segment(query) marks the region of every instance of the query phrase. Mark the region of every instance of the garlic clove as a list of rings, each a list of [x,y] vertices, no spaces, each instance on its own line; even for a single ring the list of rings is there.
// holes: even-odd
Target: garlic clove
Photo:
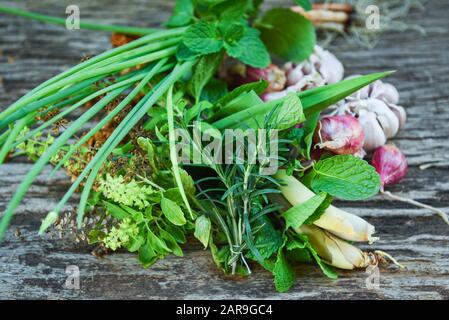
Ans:
[[[392,85],[388,83],[383,83],[382,81],[378,80],[380,83],[374,85],[372,90],[371,97],[379,99],[387,103],[396,104],[399,102],[399,94],[396,88]]]
[[[400,106],[393,104],[388,104],[388,106],[393,113],[395,114],[399,121],[399,129],[400,129],[404,128],[407,116],[406,113],[405,109],[401,106]]]
[[[388,144],[383,146],[376,148],[373,154],[372,160],[372,164],[381,177],[382,187],[396,183],[400,180],[406,175],[408,166],[407,161],[405,156],[394,144]]]
[[[385,144],[387,139],[385,134],[377,119],[376,113],[361,109],[359,112],[359,120],[364,130],[365,135],[365,139],[363,147],[367,152],[369,152]]]
[[[290,70],[287,74],[287,85],[290,86],[297,84],[304,76],[304,74],[302,70],[303,66],[303,64],[299,64],[294,68]]]
[[[325,81],[327,84],[339,82],[343,79],[344,72],[344,68],[341,62],[337,59],[335,55],[328,51],[323,49],[317,45],[315,49],[320,59],[316,67],[318,71],[321,75]]]
[[[386,137],[390,138],[394,137],[397,133],[399,129],[399,119],[395,114],[387,105],[387,104],[380,100],[371,98],[363,101],[363,108],[366,108],[367,110],[375,113],[378,121],[381,126],[382,127]]]

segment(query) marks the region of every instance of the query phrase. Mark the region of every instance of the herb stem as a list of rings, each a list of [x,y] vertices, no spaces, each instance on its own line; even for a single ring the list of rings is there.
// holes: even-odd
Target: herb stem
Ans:
[[[132,35],[144,35],[154,33],[159,31],[162,29],[150,28],[134,27],[115,25],[109,25],[90,22],[80,21],[80,28],[83,29],[103,31],[115,32],[127,34]],[[12,15],[19,16],[38,21],[51,23],[53,24],[66,26],[66,18],[61,18],[32,12],[25,10],[17,8],[2,6],[0,6],[0,13],[3,13]]]

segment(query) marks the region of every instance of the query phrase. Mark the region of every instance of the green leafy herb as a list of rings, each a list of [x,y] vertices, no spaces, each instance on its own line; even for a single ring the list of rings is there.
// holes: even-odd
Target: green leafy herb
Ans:
[[[292,207],[283,213],[282,215],[285,219],[287,228],[291,227],[295,229],[300,227],[304,223],[316,220],[324,211],[322,206],[323,204],[328,198],[326,193],[321,193],[316,195],[307,201]]]
[[[183,38],[183,42],[187,48],[194,52],[204,55],[218,52],[222,49],[223,45],[223,40],[216,23],[207,21],[199,21],[188,28],[185,33]]]
[[[276,260],[273,271],[275,287],[278,292],[285,292],[289,290],[294,284],[296,276],[294,270],[288,262],[283,251],[284,247],[281,247],[278,251]]]
[[[167,198],[163,197],[161,200],[161,208],[163,213],[169,221],[175,225],[179,226],[183,225],[187,222],[181,209],[178,204],[177,204],[173,201]]]
[[[206,216],[205,215],[201,215],[196,219],[195,224],[195,229],[194,236],[203,244],[206,249],[208,245],[211,232],[211,223],[210,219]]]
[[[368,198],[378,193],[381,184],[379,176],[374,168],[365,161],[352,155],[338,155],[319,161],[313,168],[316,174],[311,183],[312,188],[317,192],[323,191],[341,199],[348,200],[360,200]]]
[[[239,40],[232,42],[225,42],[225,46],[229,55],[237,59],[246,64],[256,68],[264,68],[269,65],[271,60],[266,47],[259,37],[260,33],[257,29],[246,27],[243,32],[243,36]]]
[[[279,130],[284,130],[290,128],[299,123],[303,122],[305,119],[301,102],[297,95],[294,93],[289,93],[285,99],[282,102],[280,106],[277,110],[275,108],[275,115],[272,120],[274,127]]]
[[[266,13],[257,25],[262,34],[261,37],[269,51],[284,59],[299,62],[306,60],[313,51],[316,41],[316,37],[313,25],[307,18],[286,8],[277,8],[271,10]]]
[[[194,6],[192,2],[192,0],[176,0],[174,10],[172,15],[166,24],[169,27],[179,27],[184,26],[190,23],[194,17]]]

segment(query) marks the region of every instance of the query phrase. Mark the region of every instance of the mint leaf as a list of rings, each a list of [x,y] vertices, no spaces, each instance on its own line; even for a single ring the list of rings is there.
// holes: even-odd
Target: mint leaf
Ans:
[[[312,6],[309,0],[293,0],[294,3],[299,6],[303,8],[304,10],[309,11],[312,9]]]
[[[324,262],[318,255],[316,251],[309,242],[306,242],[306,245],[309,251],[321,269],[322,271],[328,278],[333,279],[337,279],[338,275],[333,268]]]
[[[299,123],[303,122],[305,119],[301,102],[297,95],[294,93],[289,93],[283,101],[281,105],[277,107],[274,112],[274,117],[271,121],[276,129],[280,130],[284,130],[292,127]]]
[[[258,27],[261,32],[261,37],[269,51],[286,60],[291,60],[295,62],[300,62],[308,58],[313,51],[316,41],[315,30],[312,23],[305,17],[286,8],[278,8],[270,10],[266,13],[258,24]]]
[[[298,228],[306,222],[310,218],[311,218],[320,207],[326,199],[326,193],[320,193],[303,203],[296,205],[285,211],[282,215],[286,222],[286,226],[287,228],[291,227],[295,229]]]
[[[294,284],[295,280],[295,273],[293,269],[290,265],[285,257],[283,250],[282,246],[278,251],[277,258],[273,269],[274,281],[277,292],[285,292],[289,290]]]
[[[211,7],[211,11],[218,15],[221,19],[234,20],[232,21],[238,20],[244,18],[246,12],[250,11],[253,7],[250,0],[225,0],[219,2]]]
[[[257,29],[246,27],[243,36],[237,41],[231,42],[227,42],[226,41],[224,45],[229,55],[239,60],[243,63],[251,66],[257,68],[263,68],[267,67],[270,63],[270,57],[268,52],[263,42],[259,37],[260,33]]]
[[[221,62],[223,54],[219,53],[214,53],[201,57],[199,61],[196,65],[194,70],[193,75],[189,82],[188,87],[189,91],[198,103],[203,89],[215,73]]]
[[[316,192],[326,192],[341,199],[348,200],[360,200],[368,198],[378,193],[381,185],[379,176],[375,169],[365,161],[352,155],[337,155],[317,162],[313,168],[316,174],[313,178],[311,184],[312,189]]]
[[[211,222],[210,220],[207,216],[203,215],[196,219],[195,226],[194,236],[202,243],[205,248],[207,248],[209,242],[211,231]]]
[[[276,230],[271,222],[267,216],[262,216],[256,220],[251,229],[257,230],[254,235],[254,245],[257,249],[262,257],[266,259],[270,258],[273,254],[277,252],[282,245],[283,242],[281,234]],[[256,260],[255,256],[250,252],[248,252],[247,256],[252,259]]]
[[[177,60],[180,61],[190,61],[195,59],[202,55],[201,54],[201,53],[194,51],[187,47],[184,43],[180,43],[177,50],[176,55]]]
[[[178,204],[177,204],[173,201],[167,198],[163,197],[161,200],[161,208],[163,213],[167,218],[169,221],[175,225],[180,226],[186,224],[186,220],[182,211]]]
[[[219,52],[223,46],[223,42],[219,31],[215,22],[200,21],[189,27],[186,31],[183,38],[183,42],[187,48],[194,52],[202,54],[207,54]]]
[[[208,83],[203,89],[200,96],[200,101],[208,101],[214,104],[215,103],[224,96],[228,93],[227,84],[226,82],[212,78]]]
[[[194,17],[194,6],[191,0],[176,0],[175,6],[172,15],[166,24],[166,26],[171,28],[184,26],[190,23]]]

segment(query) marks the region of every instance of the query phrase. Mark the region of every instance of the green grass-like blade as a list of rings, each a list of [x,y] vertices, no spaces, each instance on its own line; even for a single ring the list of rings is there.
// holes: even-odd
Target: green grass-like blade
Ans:
[[[82,20],[80,22],[80,28],[83,29],[123,33],[131,35],[144,35],[154,33],[159,31],[162,29],[150,28],[134,27],[115,25],[110,25],[102,24],[91,22],[86,22]],[[17,8],[2,6],[0,6],[0,13],[3,13],[18,16],[24,17],[30,19],[54,24],[59,25],[66,26],[66,18],[61,18],[32,12],[25,10]]]
[[[85,143],[118,114],[123,108],[127,106],[144,87],[151,79],[154,75],[152,73],[148,73],[130,94],[122,101],[96,125],[86,134],[74,145],[70,147],[70,149],[67,153],[58,163],[52,171],[49,176],[50,179],[58,169],[59,170],[64,163],[69,159],[77,149]],[[155,74],[159,73],[164,72],[173,67],[173,64],[168,64],[161,68],[162,69],[157,70]]]
[[[173,102],[173,86],[171,86],[168,91],[167,96],[167,120],[169,133],[169,137],[170,157],[172,165],[172,169],[174,177],[182,198],[189,212],[190,216],[192,220],[194,219],[192,210],[188,200],[183,186],[179,169],[179,165],[177,160],[175,140],[175,136]]]
[[[316,88],[299,93],[298,95],[300,99],[306,116],[322,110],[334,104],[355,92],[375,81],[391,74],[393,72],[380,72],[345,80],[337,83]],[[242,127],[244,125],[251,128],[257,128],[259,123],[264,123],[264,118],[270,111],[285,99],[282,98],[254,106],[250,107],[221,119],[212,124],[218,129],[235,128]]]
[[[86,69],[111,57],[113,57],[150,42],[162,41],[163,39],[182,36],[186,28],[178,28],[174,29],[161,31],[138,39],[127,44],[107,51],[83,62],[66,71],[61,73],[46,81],[25,95],[0,113],[0,120],[11,114],[24,106],[37,100],[43,96],[38,94],[48,87],[56,84],[62,80],[74,75]]]
[[[107,157],[112,151],[126,136],[129,132],[158,100],[162,97],[171,85],[172,85],[191,70],[196,61],[189,61],[177,66],[162,82],[160,82],[153,90],[147,101],[146,100],[142,107],[134,107],[132,111],[127,115],[100,149],[85,169],[82,174],[86,175],[90,168],[92,169],[85,183],[80,199],[80,203],[78,209],[77,222],[79,227],[81,226],[85,208],[90,191],[97,175],[100,169]],[[74,183],[80,183],[83,178],[81,174]],[[58,211],[65,202],[61,202],[54,211]]]
[[[35,179],[47,163],[59,150],[67,141],[72,136],[89,120],[98,112],[111,101],[116,98],[116,97],[127,88],[119,88],[110,93],[104,98],[87,111],[67,128],[54,142],[39,159],[28,173],[19,186],[8,205],[8,206],[0,222],[0,242],[4,235],[15,210],[23,198],[25,194]]]

